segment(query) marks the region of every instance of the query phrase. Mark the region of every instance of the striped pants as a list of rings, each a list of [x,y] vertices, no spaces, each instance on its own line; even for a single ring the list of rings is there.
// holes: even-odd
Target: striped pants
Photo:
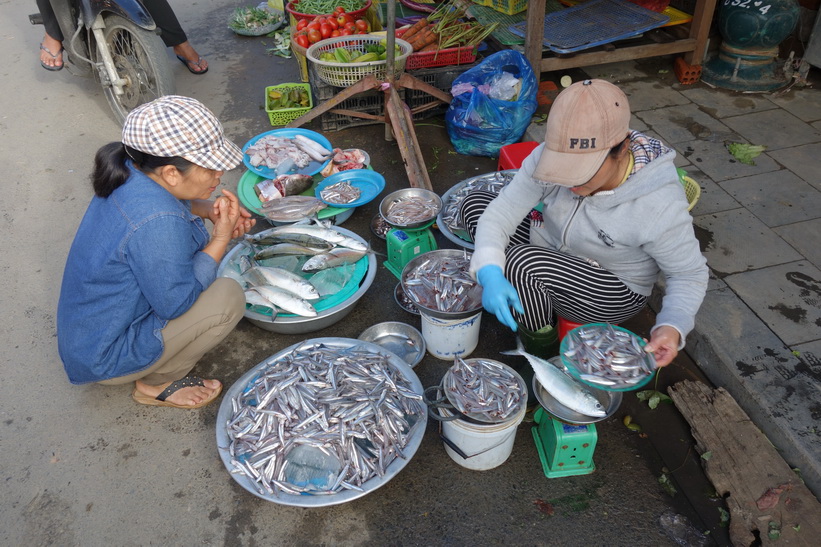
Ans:
[[[632,291],[611,272],[590,264],[586,260],[561,252],[530,244],[530,218],[526,218],[516,229],[506,250],[505,276],[517,291],[525,312],[522,316],[513,310],[514,319],[527,330],[536,331],[548,325],[556,325],[558,315],[575,323],[609,322],[616,324],[624,321],[637,314],[645,305],[648,298]],[[462,202],[459,213],[463,224],[473,238],[480,217],[487,206],[496,196],[490,192],[481,191],[469,194]]]

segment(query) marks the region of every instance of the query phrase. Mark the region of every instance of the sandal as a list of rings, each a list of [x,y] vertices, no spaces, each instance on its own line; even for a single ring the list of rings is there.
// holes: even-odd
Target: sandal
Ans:
[[[194,376],[187,376],[179,380],[172,382],[155,398],[149,396],[137,390],[136,387],[132,393],[132,397],[137,403],[152,406],[162,406],[186,409],[193,409],[200,408],[209,404],[215,400],[222,391],[222,385],[214,391],[212,395],[200,403],[193,405],[181,405],[165,400],[172,394],[185,387],[204,386],[204,382],[201,378]]]
[[[61,47],[59,51],[56,54],[51,52],[49,49],[44,46],[42,42],[40,44],[40,49],[44,51],[56,61],[60,57],[60,65],[49,65],[41,60],[40,63],[43,68],[49,71],[59,71],[63,69],[64,63],[63,65],[62,55],[65,49]]]
[[[208,67],[203,68],[201,65],[204,60],[200,55],[196,62],[188,60],[183,57],[179,55],[175,55],[188,69],[192,74],[199,75],[205,74],[208,70]],[[201,70],[195,70],[191,67],[194,66]]]

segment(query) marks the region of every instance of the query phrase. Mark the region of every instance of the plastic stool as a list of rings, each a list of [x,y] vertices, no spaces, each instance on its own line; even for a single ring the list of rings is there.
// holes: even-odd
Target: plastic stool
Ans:
[[[562,317],[558,317],[558,335],[560,342],[568,332],[584,324],[580,323],[576,323],[566,319]]]
[[[539,407],[534,414],[534,421],[536,425],[531,430],[534,439],[545,476],[549,478],[553,478],[589,474],[595,470],[593,456],[597,441],[597,432],[595,424],[578,425],[565,423],[551,417],[543,408]]]
[[[520,168],[524,159],[540,144],[535,141],[527,141],[506,145],[500,148],[497,170],[500,171],[510,169],[516,169]]]

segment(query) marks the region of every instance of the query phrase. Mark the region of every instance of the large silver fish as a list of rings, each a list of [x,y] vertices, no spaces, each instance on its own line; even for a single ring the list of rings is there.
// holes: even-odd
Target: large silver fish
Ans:
[[[313,272],[356,262],[366,254],[364,251],[355,250],[343,247],[338,247],[323,253],[314,255],[303,264],[302,271],[307,272]]]
[[[321,298],[315,287],[307,280],[294,273],[282,268],[255,265],[243,273],[243,277],[248,280],[249,284],[255,287],[263,285],[268,285],[280,288],[304,299],[309,300],[315,300]]]
[[[360,241],[335,230],[316,225],[298,225],[281,226],[268,231],[264,240],[269,244],[280,242],[294,242],[312,246],[319,246],[323,242],[356,250],[367,251],[367,245]],[[319,241],[318,245],[311,243]],[[260,241],[259,244],[267,244]]]
[[[317,315],[316,309],[306,300],[289,291],[276,287],[268,285],[261,285],[248,290],[255,291],[271,304],[282,310],[298,315],[308,317],[313,317]]]
[[[606,415],[605,407],[580,383],[548,361],[535,356],[526,352],[520,340],[517,339],[517,349],[500,353],[508,355],[519,355],[525,357],[533,368],[536,375],[543,388],[558,402],[568,408],[583,415],[594,417],[602,417]]]
[[[326,247],[313,247],[291,243],[278,243],[264,248],[256,252],[253,258],[258,261],[280,256],[290,255],[293,256],[309,256],[321,254],[331,249],[330,244]]]

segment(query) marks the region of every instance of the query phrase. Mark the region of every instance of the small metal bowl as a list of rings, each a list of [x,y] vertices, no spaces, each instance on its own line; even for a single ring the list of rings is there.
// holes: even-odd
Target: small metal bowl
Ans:
[[[413,368],[421,361],[425,354],[426,345],[422,335],[417,329],[405,323],[399,322],[382,322],[368,328],[359,335],[358,339],[376,344],[399,356]]]
[[[398,283],[394,290],[394,298],[398,305],[404,310],[415,315],[421,315],[418,309],[410,298],[405,292],[403,288],[401,283]]]
[[[379,212],[386,222],[392,226],[401,229],[411,229],[420,228],[434,221],[442,207],[442,200],[436,193],[426,189],[420,188],[405,188],[391,193],[384,197],[380,203],[379,208]],[[416,198],[432,200],[436,203],[436,209],[429,218],[424,219],[408,224],[397,224],[388,220],[388,216],[389,210],[393,204],[402,201],[411,199]]]
[[[564,422],[571,424],[586,425],[607,419],[617,411],[622,401],[623,393],[616,391],[608,391],[595,388],[579,382],[580,386],[585,387],[602,405],[605,409],[605,415],[601,417],[590,416],[573,411],[560,403],[542,386],[534,373],[532,384],[533,390],[537,400],[548,414]],[[550,361],[559,360],[555,364],[561,368],[560,358],[554,357]]]
[[[386,238],[386,234],[390,231],[391,227],[379,213],[372,218],[370,225],[371,230],[374,235],[383,240],[387,239]]]

